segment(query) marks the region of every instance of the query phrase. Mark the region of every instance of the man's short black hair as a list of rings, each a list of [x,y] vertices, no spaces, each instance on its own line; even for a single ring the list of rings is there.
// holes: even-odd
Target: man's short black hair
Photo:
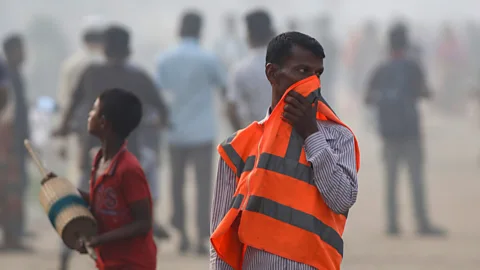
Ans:
[[[406,49],[409,45],[408,35],[408,31],[407,26],[403,23],[398,23],[394,25],[390,29],[389,33],[389,37],[390,49],[395,51],[397,50],[401,50]]]
[[[292,31],[294,32],[286,32],[279,35],[273,38],[268,45],[267,50],[266,59],[266,63],[270,63],[279,65],[283,65],[287,58],[291,55],[291,51],[294,46],[298,46],[309,51],[319,58],[325,58],[324,50],[321,44],[315,39],[305,34],[298,32]]]
[[[111,124],[114,133],[123,139],[126,139],[133,130],[140,124],[142,116],[142,105],[139,98],[131,92],[118,88],[114,88],[103,92],[99,97],[100,103],[100,114]]]
[[[121,26],[111,26],[105,31],[104,36],[104,50],[107,57],[126,58],[130,53],[130,35],[127,29]]]
[[[11,53],[14,50],[22,46],[23,42],[23,39],[21,35],[19,34],[12,34],[8,36],[7,36],[4,41],[3,44],[3,49],[5,54],[7,55]]]
[[[247,14],[245,18],[247,27],[248,34],[250,38],[250,40],[259,45],[262,44],[267,44],[270,40],[274,32],[272,26],[272,22],[270,16],[267,11],[260,9],[259,10],[255,10]]]
[[[197,12],[193,11],[187,11],[183,16],[181,21],[180,32],[180,36],[183,37],[188,37],[199,38],[202,25],[202,19],[201,15]]]

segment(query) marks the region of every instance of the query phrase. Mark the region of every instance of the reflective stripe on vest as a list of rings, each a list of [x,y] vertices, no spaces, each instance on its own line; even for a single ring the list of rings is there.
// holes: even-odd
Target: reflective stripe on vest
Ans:
[[[245,210],[262,214],[272,218],[318,235],[322,240],[331,246],[343,257],[343,239],[336,231],[313,216],[285,205],[276,202],[269,199],[257,196],[249,196]],[[239,194],[233,198],[231,208],[235,209],[239,209],[245,196],[241,194]]]

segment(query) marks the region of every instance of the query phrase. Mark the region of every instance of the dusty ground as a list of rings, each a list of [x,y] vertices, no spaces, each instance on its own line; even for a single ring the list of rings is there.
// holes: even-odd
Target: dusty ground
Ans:
[[[378,155],[380,149],[375,137],[364,132],[358,132],[362,155],[362,167],[360,175],[360,190],[358,202],[350,213],[345,237],[346,249],[343,270],[405,270],[429,269],[436,270],[450,269],[461,270],[480,270],[480,216],[477,208],[480,203],[478,193],[480,189],[479,168],[476,157],[478,147],[478,127],[466,121],[460,122],[429,114],[427,118],[428,171],[428,200],[430,213],[433,221],[449,230],[449,236],[444,239],[429,239],[416,237],[407,179],[402,179],[400,200],[403,229],[405,233],[403,237],[392,239],[384,236],[383,180],[381,176],[381,160]],[[0,269],[37,270],[56,269],[57,262],[58,239],[36,202],[32,200],[30,211],[32,213],[29,224],[30,228],[40,235],[32,244],[37,252],[31,255],[0,254]],[[200,258],[192,256],[180,257],[175,254],[176,242],[174,238],[172,242],[161,244],[158,269],[208,269],[208,257]],[[165,222],[170,215],[168,172],[163,170],[164,179],[162,208],[159,213],[160,219]],[[87,257],[75,256],[72,265],[72,270],[80,270],[92,269],[92,264]],[[348,121],[355,130],[361,130],[363,122],[356,117],[349,117]],[[187,185],[187,194],[192,194],[194,185]],[[193,216],[193,212],[188,212],[189,217]]]

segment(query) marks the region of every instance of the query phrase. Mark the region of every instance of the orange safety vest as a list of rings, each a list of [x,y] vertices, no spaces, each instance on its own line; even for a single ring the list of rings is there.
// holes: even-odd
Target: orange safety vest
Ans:
[[[281,119],[286,94],[291,90],[298,92],[312,102],[318,101],[317,120],[330,120],[345,127],[324,101],[320,94],[320,81],[315,75],[294,84],[288,89],[271,114],[264,122],[254,122],[244,129],[240,130],[217,147],[222,158],[235,173],[237,187],[230,209],[211,236],[211,242],[220,258],[235,269],[241,269],[245,250],[247,246],[266,251],[279,256],[324,270],[339,269],[343,255],[343,243],[342,236],[346,221],[346,214],[337,214],[327,206],[313,181],[313,170],[306,158],[303,145],[304,141],[291,125]],[[355,137],[356,168],[359,169],[359,148]]]

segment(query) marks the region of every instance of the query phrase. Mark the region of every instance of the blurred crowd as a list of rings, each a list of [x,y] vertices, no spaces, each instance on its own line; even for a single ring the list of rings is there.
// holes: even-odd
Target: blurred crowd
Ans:
[[[421,111],[415,111],[416,100],[404,106],[415,113],[412,121],[418,124],[407,141],[392,139],[385,129],[403,110],[386,120],[377,114],[388,115],[375,100],[375,90],[394,78],[400,77],[411,85],[421,84],[421,96],[430,97],[436,111],[448,117],[465,117],[470,114],[467,104],[474,100],[480,101],[480,24],[470,20],[461,25],[444,24],[430,30],[403,19],[394,20],[387,27],[370,20],[352,28],[349,35],[342,36],[335,32],[335,16],[327,13],[307,19],[288,18],[282,23],[287,28],[278,27],[269,16],[225,14],[223,23],[218,26],[218,37],[212,46],[204,46],[202,40],[205,19],[200,12],[192,10],[184,13],[179,19],[176,41],[168,40],[170,47],[166,49],[147,40],[137,42],[138,48],[132,45],[131,34],[137,30],[113,23],[101,16],[84,17],[82,32],[78,33],[78,47],[72,54],[61,26],[53,17],[43,16],[22,32],[13,32],[3,37],[3,54],[0,59],[0,224],[4,232],[2,250],[29,251],[25,239],[33,235],[25,227],[26,196],[35,175],[28,175],[28,155],[23,145],[23,139],[29,139],[44,156],[53,155],[69,161],[64,173],[81,188],[87,188],[93,149],[99,145],[86,132],[87,113],[99,91],[113,87],[121,87],[139,94],[145,107],[141,128],[129,139],[129,147],[143,164],[155,202],[159,200],[160,179],[158,169],[162,152],[166,152],[169,159],[173,213],[170,223],[180,234],[180,253],[194,249],[200,255],[208,254],[209,216],[216,143],[219,137],[220,118],[226,118],[232,131],[241,129],[250,123],[264,118],[271,101],[270,85],[264,74],[266,46],[273,36],[283,31],[300,31],[315,37],[325,49],[325,72],[321,75],[322,95],[339,116],[360,113],[365,115],[365,129],[377,130],[385,145],[387,193],[387,234],[397,234],[395,192],[396,170],[403,160],[409,168],[419,229],[428,234],[443,235],[447,232],[429,223],[423,199],[422,164]],[[186,232],[184,191],[186,167],[191,165],[195,168],[198,245],[193,247]],[[160,240],[169,239],[170,232],[157,222],[153,230]],[[396,68],[398,54],[412,62],[398,64],[403,71],[392,71],[395,75],[384,75]],[[69,253],[65,248],[61,255],[62,269],[67,269]],[[220,116],[215,109],[215,98],[221,99]],[[25,73],[22,66],[31,61],[29,73]],[[131,54],[135,51],[140,61],[131,61]],[[59,147],[52,151],[51,141],[59,142]]]

